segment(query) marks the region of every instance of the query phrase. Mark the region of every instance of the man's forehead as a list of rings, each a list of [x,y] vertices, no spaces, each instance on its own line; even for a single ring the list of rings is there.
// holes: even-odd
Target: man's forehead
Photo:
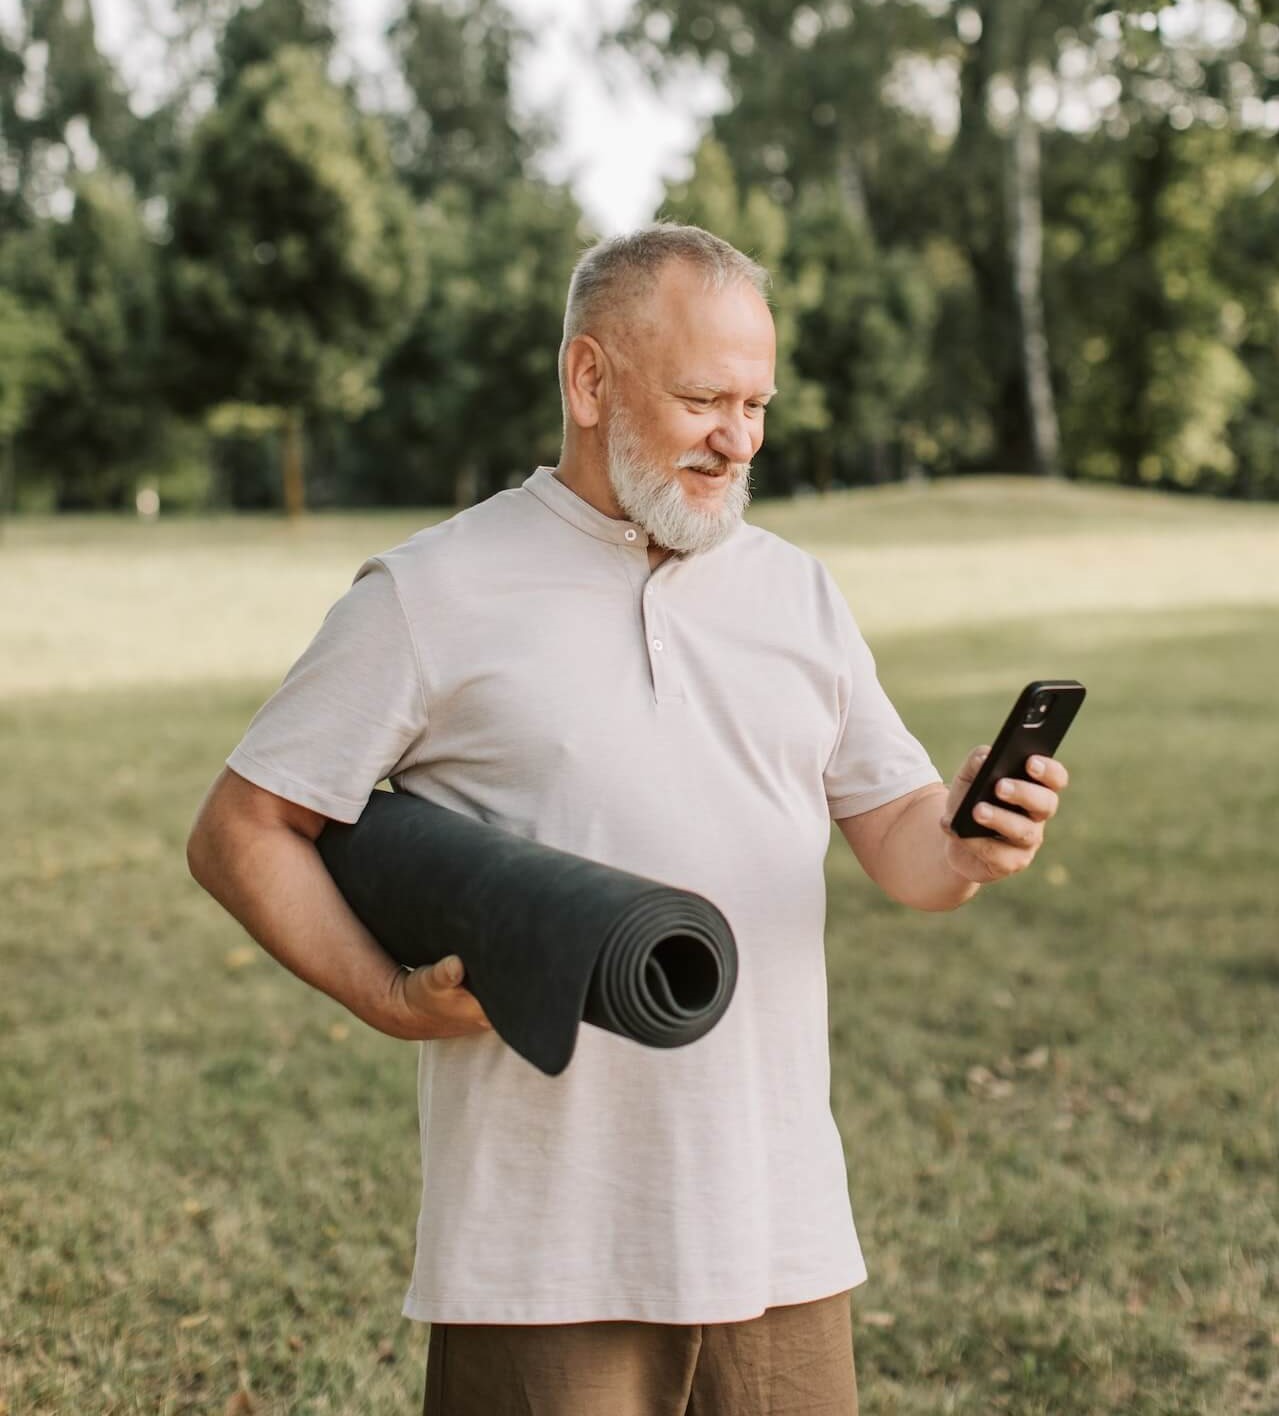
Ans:
[[[737,280],[717,289],[708,287],[702,274],[685,267],[659,283],[646,314],[644,333],[655,363],[664,368],[667,378],[727,392],[744,378],[770,387],[776,340],[772,316],[765,301],[749,283]]]

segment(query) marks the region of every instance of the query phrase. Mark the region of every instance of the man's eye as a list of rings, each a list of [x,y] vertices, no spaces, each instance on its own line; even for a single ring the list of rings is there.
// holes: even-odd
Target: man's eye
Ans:
[[[709,408],[712,404],[713,400],[705,397],[687,397],[686,402],[695,407],[700,408]]]

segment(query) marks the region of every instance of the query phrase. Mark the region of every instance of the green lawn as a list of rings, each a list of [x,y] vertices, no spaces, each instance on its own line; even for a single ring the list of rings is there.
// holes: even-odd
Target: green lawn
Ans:
[[[1279,712],[1279,518],[1275,508],[1237,509],[1107,491],[989,483],[862,493],[754,513],[828,559],[869,627],[886,686],[945,774],[996,727],[1014,690],[1033,676],[1079,676],[1091,693],[1065,751],[1075,781],[1039,863],[952,916],[912,915],[875,895],[840,840],[829,858],[833,1089],[871,1281],[856,1295],[855,1338],[866,1414],[1279,1413]],[[187,879],[181,847],[197,800],[312,617],[340,592],[363,555],[407,534],[415,517],[320,518],[298,531],[268,520],[204,525],[17,524],[0,545],[0,968],[0,1412],[411,1412],[419,1407],[425,1333],[397,1316],[411,1261],[418,1183],[413,1049],[370,1033],[276,967]],[[1029,558],[1042,574],[1037,591],[1004,573]],[[286,628],[252,605],[267,588]],[[1133,578],[1100,580],[1112,558]]]

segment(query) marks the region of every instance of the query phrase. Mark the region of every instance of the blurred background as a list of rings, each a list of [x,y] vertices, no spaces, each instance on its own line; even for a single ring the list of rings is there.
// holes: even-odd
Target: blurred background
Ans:
[[[560,416],[555,367],[568,271],[591,239],[663,215],[708,225],[772,269],[781,361],[749,518],[819,556],[848,595],[894,703],[948,778],[1032,678],[1079,677],[1090,695],[1061,752],[1073,781],[1035,867],[948,916],[905,912],[874,891],[837,834],[827,863],[832,1095],[871,1279],[853,1302],[867,1416],[1277,1416],[1279,1402],[1279,869],[1279,14],[1271,0],[1117,4],[1004,0],[686,0],[346,0],[0,0],[0,1413],[402,1413],[420,1408],[425,1334],[399,1317],[419,1196],[414,1050],[371,1032],[277,967],[188,878],[182,849],[201,794],[364,558],[557,460]]]
[[[588,239],[661,214],[709,225],[775,271],[782,388],[757,473],[763,495],[976,471],[1038,474],[1247,498],[1279,496],[1279,183],[1279,16],[1262,1],[1186,0],[1158,5],[887,0],[857,4],[430,2],[342,6],[329,0],[5,0],[0,15],[0,428],[6,484],[0,506],[29,510],[176,509],[469,504],[556,458],[560,420],[553,364],[568,270]]]

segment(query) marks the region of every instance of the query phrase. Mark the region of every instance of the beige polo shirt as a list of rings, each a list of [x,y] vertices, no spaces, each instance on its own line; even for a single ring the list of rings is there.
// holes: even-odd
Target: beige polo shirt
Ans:
[[[657,1051],[584,1025],[570,1067],[555,1079],[541,1074],[492,1034],[423,1043],[418,1063],[423,1187],[414,1273],[403,1312],[423,1321],[533,1323],[626,1319],[679,1323],[732,1322],[853,1287],[866,1277],[849,1204],[844,1156],[830,1107],[823,864],[833,819],[858,814],[941,779],[878,685],[872,658],[840,593],[819,561],[749,523],[711,552],[667,559],[650,573],[644,530],[599,513],[541,467],[525,482],[369,561],[228,760],[231,769],[266,789],[344,822],[356,819],[378,780],[528,837],[707,896],[725,913],[737,938],[741,972],[732,1005],[711,1033],[685,1048]]]

